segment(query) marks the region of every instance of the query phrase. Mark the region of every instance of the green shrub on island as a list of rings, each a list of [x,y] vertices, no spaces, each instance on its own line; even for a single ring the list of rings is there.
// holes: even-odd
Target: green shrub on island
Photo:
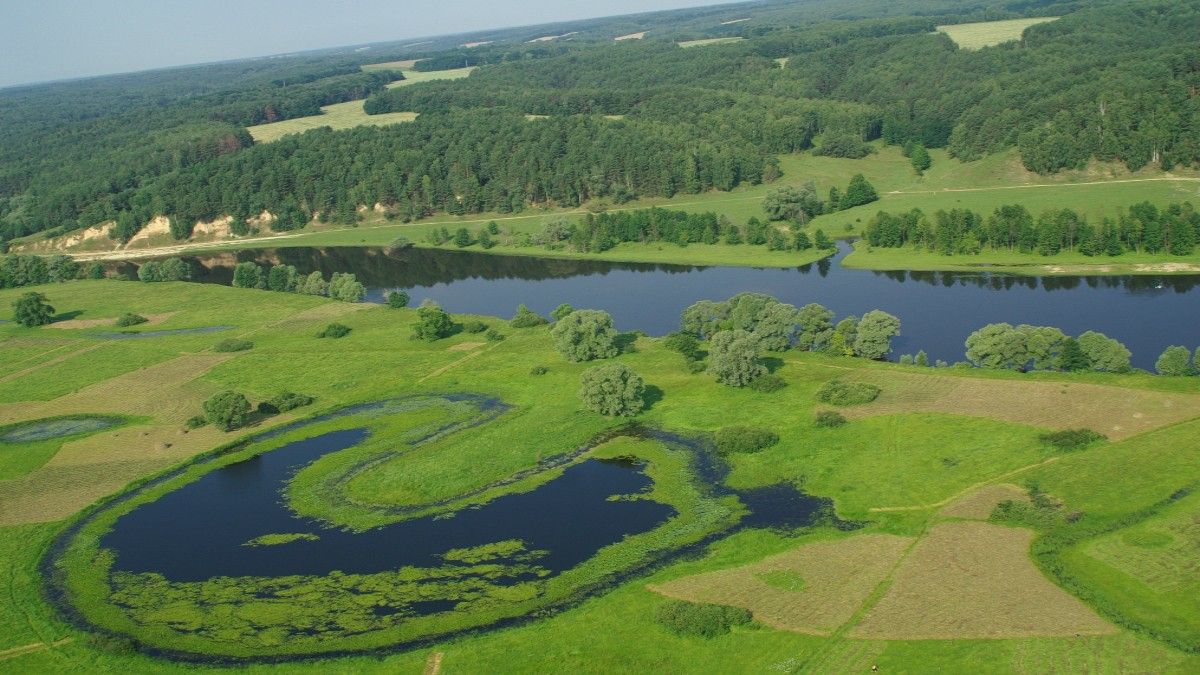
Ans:
[[[128,327],[148,322],[147,318],[138,314],[126,313],[117,318],[114,323],[114,326],[119,327]]]
[[[336,339],[341,338],[349,334],[353,330],[348,326],[335,322],[328,325],[322,330],[316,334],[316,338],[327,338]]]
[[[584,372],[581,378],[580,398],[587,409],[610,417],[635,415],[643,409],[645,387],[643,379],[624,364],[613,363],[594,367]]]
[[[1079,429],[1067,430],[1046,433],[1039,435],[1039,441],[1063,451],[1076,451],[1105,439],[1105,436],[1090,429],[1083,428]]]
[[[752,615],[748,610],[722,605],[672,600],[658,607],[656,611],[656,621],[676,635],[709,638],[729,633],[732,627],[749,624],[752,620]]]
[[[514,328],[527,328],[540,326],[549,323],[547,319],[533,312],[525,304],[520,304],[516,313],[509,323]]]
[[[845,417],[841,414],[835,411],[822,410],[816,413],[814,425],[819,428],[834,428],[842,426],[846,423]]]
[[[717,450],[722,454],[741,453],[753,453],[775,445],[779,440],[778,435],[771,430],[753,427],[734,426],[719,429],[714,436]]]
[[[880,387],[868,383],[856,382],[845,382],[836,379],[828,382],[819,389],[816,395],[817,400],[836,406],[848,406],[865,404],[874,401],[880,393]]]
[[[220,341],[213,346],[213,351],[222,353],[237,352],[249,350],[254,347],[254,343],[250,340],[235,338],[228,338]]]
[[[233,391],[225,391],[214,396],[203,404],[205,418],[216,427],[227,432],[243,426],[247,420],[251,409],[251,405],[244,395]]]

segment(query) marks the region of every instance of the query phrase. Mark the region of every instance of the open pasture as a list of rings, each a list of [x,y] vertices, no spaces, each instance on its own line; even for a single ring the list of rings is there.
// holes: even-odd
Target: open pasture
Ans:
[[[1020,39],[1025,29],[1030,26],[1053,21],[1059,17],[1039,17],[1033,18],[1007,20],[938,26],[937,30],[946,34],[961,48],[975,50]]]
[[[982,417],[1052,429],[1090,428],[1113,440],[1120,440],[1165,426],[1200,416],[1200,395],[1146,390],[1131,391],[1126,388],[1085,383],[1062,383],[1019,379],[1003,380],[982,379],[965,376],[861,370],[846,378],[875,384],[881,388],[880,396],[872,403],[847,409],[844,414],[851,418],[907,412],[933,412]]]
[[[460,68],[436,71],[403,70],[405,79],[389,83],[386,87],[393,88],[407,86],[423,82],[441,80],[454,80],[468,77],[476,69],[476,65]]]
[[[717,45],[726,44],[730,44],[742,41],[745,38],[739,37],[722,37],[718,38],[712,38],[683,41],[676,43],[683,48],[688,48]]]
[[[416,113],[407,112],[387,113],[376,115],[368,115],[363,110],[363,101],[357,100],[321,107],[322,114],[247,127],[256,142],[269,142],[277,140],[285,136],[327,126],[335,130],[347,129],[365,125],[373,125],[378,126],[412,121],[418,117]]]

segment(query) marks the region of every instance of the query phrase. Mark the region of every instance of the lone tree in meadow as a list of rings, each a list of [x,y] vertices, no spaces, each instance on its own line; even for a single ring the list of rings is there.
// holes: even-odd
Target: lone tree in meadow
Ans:
[[[414,339],[430,342],[449,336],[453,331],[453,323],[448,314],[439,306],[435,302],[427,300],[417,309],[418,320],[414,327]]]
[[[55,309],[48,304],[46,296],[37,292],[27,292],[13,303],[14,313],[14,322],[26,327],[36,327],[51,323],[55,314]]]
[[[215,426],[223,431],[230,431],[245,424],[251,409],[250,403],[243,394],[232,391],[226,391],[216,395],[203,404],[205,418]]]
[[[923,175],[924,172],[930,168],[932,164],[932,160],[928,152],[924,146],[918,144],[913,147],[910,156],[910,161],[914,169],[918,175]]]
[[[839,209],[844,210],[876,201],[879,197],[875,189],[861,173],[854,175],[851,179],[845,192],[842,196],[839,202]]]
[[[766,373],[768,369],[759,361],[759,339],[745,330],[735,329],[716,333],[710,340],[708,371],[715,376],[717,381],[730,386],[741,387],[749,385],[752,381]]]
[[[581,378],[580,398],[585,407],[595,412],[608,416],[632,416],[643,410],[645,385],[642,378],[624,364],[613,363],[594,367],[584,372]]]
[[[606,312],[598,310],[575,310],[556,322],[551,331],[557,349],[568,361],[577,362],[588,361],[616,356],[621,351],[616,343],[617,332],[614,328],[611,316]]]
[[[1184,376],[1193,374],[1193,368],[1191,362],[1191,352],[1184,346],[1169,346],[1157,359],[1155,367],[1158,374],[1166,376]]]
[[[854,351],[857,356],[875,360],[881,359],[891,352],[891,341],[893,337],[900,335],[900,320],[896,317],[880,310],[875,310],[865,313],[858,324],[854,345]]]

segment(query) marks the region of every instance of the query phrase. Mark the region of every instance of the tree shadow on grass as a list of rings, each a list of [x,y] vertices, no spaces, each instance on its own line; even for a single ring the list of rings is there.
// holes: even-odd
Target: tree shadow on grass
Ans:
[[[639,336],[637,332],[624,332],[617,335],[614,340],[614,344],[617,346],[621,353],[634,353],[637,351],[634,345]]]
[[[644,404],[643,411],[650,410],[654,405],[664,399],[664,392],[660,387],[653,385],[645,385],[642,398]]]
[[[773,374],[784,365],[784,361],[780,358],[776,357],[763,357],[761,360],[762,364],[768,369],[768,372]]]
[[[56,314],[52,317],[52,322],[61,322],[75,319],[84,314],[83,310],[73,310]]]

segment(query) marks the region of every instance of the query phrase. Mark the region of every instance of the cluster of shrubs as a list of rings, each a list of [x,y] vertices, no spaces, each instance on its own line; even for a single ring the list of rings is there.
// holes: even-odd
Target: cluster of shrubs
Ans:
[[[220,341],[214,345],[213,352],[227,353],[245,351],[252,349],[254,345],[253,341],[239,338],[228,338]]]
[[[816,396],[819,401],[837,406],[848,406],[865,404],[874,401],[880,393],[880,388],[872,384],[859,382],[845,382],[836,379],[828,382],[819,389]]]
[[[325,338],[336,339],[344,337],[350,333],[352,329],[348,326],[337,322],[329,324],[323,329],[316,334],[316,338]]]
[[[191,267],[180,258],[175,257],[160,261],[149,261],[142,264],[138,269],[138,280],[145,282],[156,282],[187,281],[192,278]]]
[[[752,623],[752,615],[748,610],[723,605],[702,603],[693,603],[685,601],[670,601],[657,607],[656,616],[658,623],[677,635],[710,638],[729,633],[732,627]]]
[[[815,426],[819,428],[834,428],[842,426],[846,423],[845,417],[838,412],[825,410],[826,411],[818,411],[815,416]]]
[[[360,302],[365,298],[366,292],[365,286],[357,280],[355,274],[335,272],[327,282],[321,272],[315,271],[306,276],[300,275],[293,265],[276,265],[267,270],[253,262],[242,262],[234,267],[232,284],[234,287],[263,289],[279,292],[290,292],[308,295],[323,296],[346,302]]]
[[[15,254],[0,256],[0,288],[14,288],[33,285],[64,282],[80,278],[88,278],[99,279],[104,277],[104,268],[95,262],[85,269],[71,257],[64,255],[44,256]]]
[[[128,327],[145,323],[149,320],[146,317],[132,313],[126,313],[118,317],[114,322],[115,327]]]
[[[715,433],[715,441],[718,452],[722,454],[743,453],[753,453],[775,445],[779,440],[778,435],[771,430],[753,427],[734,426],[721,428]]]
[[[1039,435],[1039,441],[1062,451],[1076,451],[1105,439],[1105,436],[1090,429],[1084,428],[1080,429],[1066,430],[1046,433]]]
[[[226,432],[243,427],[250,421],[252,408],[250,402],[243,394],[233,391],[224,391],[214,396],[203,404],[203,414],[190,418],[185,425],[189,430],[211,424]],[[270,399],[259,403],[257,413],[262,416],[268,416],[310,405],[314,400],[312,396],[285,391]]]

